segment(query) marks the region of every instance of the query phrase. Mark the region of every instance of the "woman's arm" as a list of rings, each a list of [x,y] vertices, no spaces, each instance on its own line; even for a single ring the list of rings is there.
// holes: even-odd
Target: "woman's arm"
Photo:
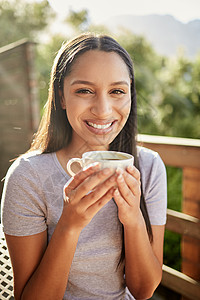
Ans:
[[[134,167],[130,167],[127,171],[122,174],[119,174],[117,179],[118,189],[113,195],[118,206],[118,210],[119,218],[124,227],[125,258],[125,275],[127,287],[136,299],[146,299],[151,297],[154,291],[160,282],[162,277],[163,244],[164,232],[164,226],[152,226],[153,234],[153,240],[152,244],[150,243],[145,223],[140,207],[140,197],[141,193],[140,186],[140,172]]]
[[[66,233],[62,232],[62,226],[59,224],[56,228],[48,247],[47,246],[47,231],[32,236],[24,237],[15,237],[6,235],[6,239],[10,253],[14,276],[14,294],[16,300],[23,299],[62,299],[66,288],[69,271],[75,250],[78,237],[75,235],[71,236],[70,233]]]
[[[154,238],[152,245],[150,244],[145,225],[143,228],[139,226],[134,228],[125,228],[125,270],[126,282],[127,286],[136,299],[147,299],[151,298],[155,290],[159,284],[161,280],[162,276],[162,262],[164,226],[152,226]]]
[[[17,237],[6,235],[7,242],[14,273],[14,292],[16,300],[38,300],[49,300],[62,299],[65,292],[68,280],[68,276],[78,240],[81,231],[91,220],[98,211],[112,198],[113,192],[113,186],[115,181],[115,177],[109,169],[99,171],[98,166],[94,166],[78,173],[70,182],[66,190],[66,194],[69,198],[69,203],[65,202],[62,214],[50,241],[47,247],[47,231],[32,236],[24,237]]]

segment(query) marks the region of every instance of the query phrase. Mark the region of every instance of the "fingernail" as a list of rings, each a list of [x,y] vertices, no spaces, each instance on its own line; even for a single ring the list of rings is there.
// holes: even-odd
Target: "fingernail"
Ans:
[[[129,171],[133,171],[134,169],[134,167],[133,166],[129,166],[127,167]]]
[[[119,190],[117,188],[114,192],[114,194],[118,196],[119,194]]]
[[[124,170],[122,168],[118,167],[117,166],[116,173],[119,174],[123,174]]]
[[[118,176],[118,180],[122,182],[124,180],[122,174],[121,174]]]

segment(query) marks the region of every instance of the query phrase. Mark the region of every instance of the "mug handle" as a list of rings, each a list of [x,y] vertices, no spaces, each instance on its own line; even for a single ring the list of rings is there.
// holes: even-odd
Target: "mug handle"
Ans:
[[[79,163],[82,169],[83,165],[83,163],[81,158],[73,158],[69,160],[66,167],[67,167],[67,170],[68,172],[72,177],[76,175],[76,173],[74,173],[71,169],[71,165],[75,162]]]

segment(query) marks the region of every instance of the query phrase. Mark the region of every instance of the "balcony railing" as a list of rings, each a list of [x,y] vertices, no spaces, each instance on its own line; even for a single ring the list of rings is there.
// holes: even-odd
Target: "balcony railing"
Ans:
[[[182,295],[182,299],[187,300],[185,299],[200,300],[200,140],[178,138],[143,135],[138,135],[138,143],[143,146],[158,152],[163,160],[166,166],[170,166],[182,168],[183,174],[182,188],[183,194],[182,213],[168,209],[167,212],[167,220],[166,229],[178,233],[182,235],[181,249],[182,259],[182,272],[177,271],[165,265],[163,267],[163,276],[161,284],[174,291]]]

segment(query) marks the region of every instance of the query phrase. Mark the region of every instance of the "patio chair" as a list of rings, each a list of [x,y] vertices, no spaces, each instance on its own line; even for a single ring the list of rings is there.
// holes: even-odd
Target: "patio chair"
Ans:
[[[0,227],[0,299],[3,300],[14,300],[13,289],[13,276],[11,264],[9,254],[7,247],[5,238]]]

